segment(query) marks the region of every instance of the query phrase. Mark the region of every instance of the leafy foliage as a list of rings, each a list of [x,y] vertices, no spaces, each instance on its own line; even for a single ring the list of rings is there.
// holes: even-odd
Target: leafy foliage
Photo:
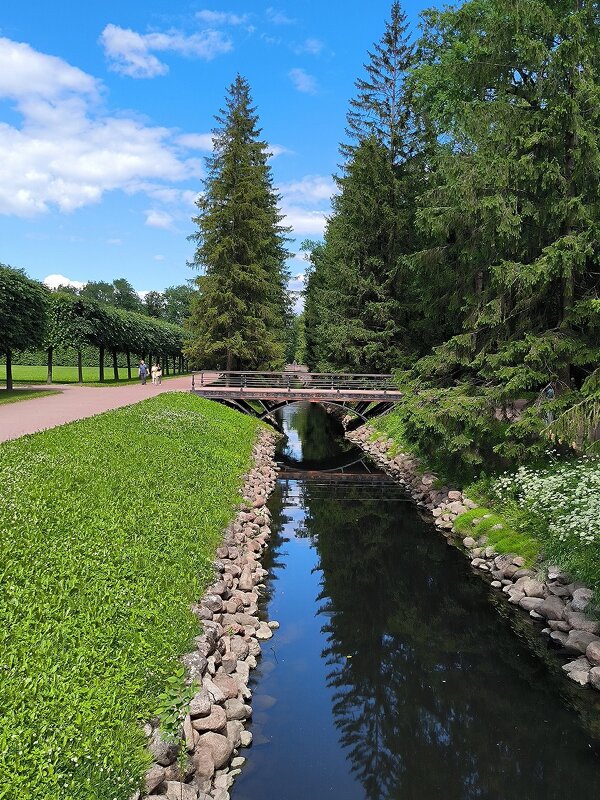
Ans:
[[[46,315],[47,292],[41,284],[26,277],[23,272],[0,264],[0,351],[7,356],[7,389],[12,390],[11,352],[16,349],[39,346],[43,338]]]
[[[175,669],[198,627],[189,606],[211,579],[214,548],[233,513],[243,473],[247,468],[257,422],[218,405],[186,394],[173,394],[0,445],[0,466],[3,500],[0,512],[0,562],[2,566],[0,706],[4,717],[0,732],[0,798],[27,796],[55,800],[76,796],[80,800],[125,800],[138,788],[148,760],[139,721],[154,716]]]

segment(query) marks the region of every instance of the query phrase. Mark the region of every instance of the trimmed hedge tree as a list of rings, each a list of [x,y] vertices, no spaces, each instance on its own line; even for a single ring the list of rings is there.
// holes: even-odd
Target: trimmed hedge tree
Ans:
[[[0,263],[0,352],[4,353],[6,358],[6,387],[9,392],[13,389],[12,368],[12,350],[38,347],[43,341],[46,322],[46,314],[48,291],[38,282],[28,278],[21,271]]]

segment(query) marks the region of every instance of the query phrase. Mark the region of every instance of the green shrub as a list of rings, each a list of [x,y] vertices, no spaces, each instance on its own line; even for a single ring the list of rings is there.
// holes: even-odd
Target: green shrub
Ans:
[[[187,394],[165,394],[136,405],[0,445],[0,472],[3,500],[0,510],[0,576],[2,582],[0,644],[0,799],[33,797],[37,800],[126,800],[137,787],[148,761],[139,724],[162,708],[160,699],[198,627],[189,607],[211,579],[214,548],[232,515],[258,423],[222,406]]]

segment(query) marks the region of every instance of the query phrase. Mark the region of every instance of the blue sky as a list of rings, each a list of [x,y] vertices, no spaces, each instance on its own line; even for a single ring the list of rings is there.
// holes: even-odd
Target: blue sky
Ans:
[[[331,176],[339,164],[338,145],[343,136],[348,102],[371,45],[381,37],[391,0],[298,0],[294,2],[185,2],[178,0],[37,1],[3,3],[0,13],[0,262],[25,269],[35,279],[61,274],[71,281],[108,280],[124,276],[141,292],[180,283],[195,274],[186,264],[194,248],[185,238],[193,231],[194,196],[199,192],[215,114],[222,105],[226,89],[238,71],[249,80],[263,131],[274,152],[272,166],[288,225],[293,226],[293,251],[304,238],[320,238],[333,187]],[[403,6],[416,26],[419,11],[432,3],[411,0]],[[298,257],[289,262],[293,276],[302,273],[303,263]]]

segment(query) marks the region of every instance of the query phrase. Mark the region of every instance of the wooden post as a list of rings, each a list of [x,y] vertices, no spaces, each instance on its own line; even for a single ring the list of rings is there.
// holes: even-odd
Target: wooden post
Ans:
[[[47,349],[47,383],[51,385],[53,378],[53,347],[49,346]]]

